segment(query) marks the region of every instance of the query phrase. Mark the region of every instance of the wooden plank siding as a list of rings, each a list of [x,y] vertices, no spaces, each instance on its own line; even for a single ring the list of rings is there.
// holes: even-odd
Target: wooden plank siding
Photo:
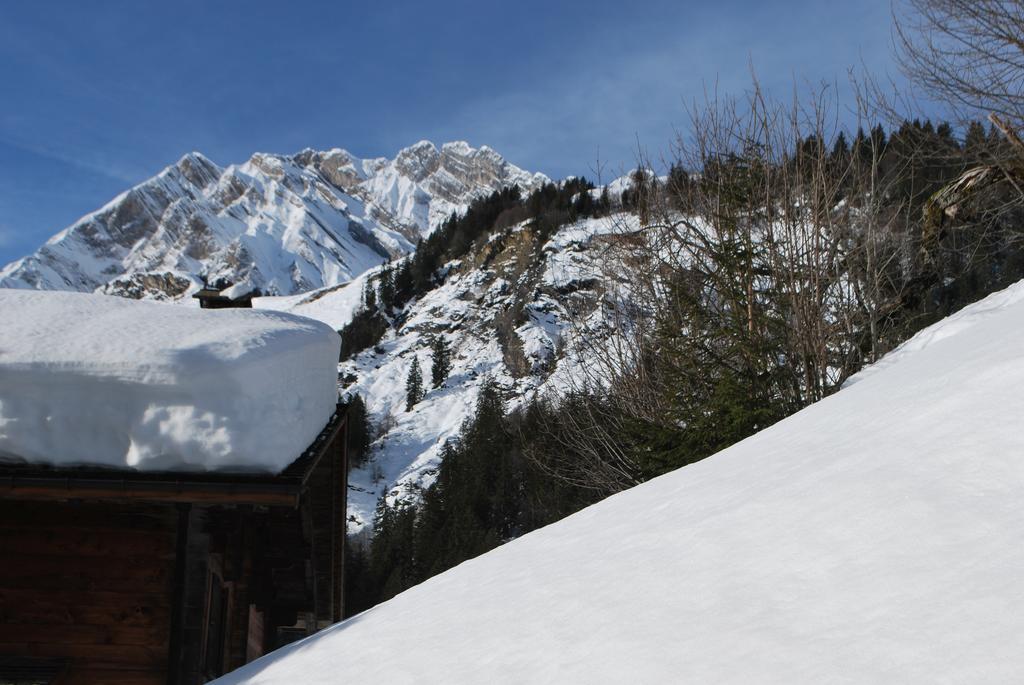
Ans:
[[[68,665],[60,683],[148,683],[165,682],[170,626],[176,525],[174,509],[159,506],[29,502],[0,500],[0,643],[0,655],[59,659]]]
[[[342,618],[347,475],[344,406],[340,408],[311,446],[282,474],[259,476],[240,474],[123,474],[123,479],[101,470],[0,464],[0,684],[6,674],[39,673],[41,681],[62,685],[97,683],[116,685],[198,685],[242,665],[266,652]]]
[[[302,500],[304,522],[311,545],[312,581],[315,600],[315,619],[319,630],[339,620],[343,611],[341,593],[343,587],[338,581],[337,574],[343,563],[344,547],[345,505],[347,492],[344,448],[345,432],[343,428],[332,440],[323,459],[319,460],[311,472]],[[338,530],[342,531],[339,541]]]
[[[331,523],[332,549],[331,589],[332,597],[332,622],[341,621],[344,615],[344,586],[345,550],[347,519],[347,473],[348,469],[346,445],[347,441],[348,425],[346,420],[331,446],[332,474],[331,485],[333,500],[333,509]]]
[[[104,481],[68,479],[54,483],[54,479],[9,477],[0,480],[0,497],[30,501],[64,501],[70,499],[83,499],[132,502],[149,502],[215,504],[235,503],[274,506],[295,506],[297,502],[297,488],[290,484],[274,487],[249,486],[245,484],[230,486],[222,486],[223,490],[216,490],[217,484],[204,483],[199,487],[190,482],[157,484],[127,480],[112,485]]]

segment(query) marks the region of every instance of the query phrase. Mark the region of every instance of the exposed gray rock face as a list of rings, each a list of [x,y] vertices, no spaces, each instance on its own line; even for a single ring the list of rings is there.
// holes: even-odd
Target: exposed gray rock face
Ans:
[[[118,278],[108,283],[101,289],[104,294],[118,295],[135,299],[145,298],[163,300],[173,300],[181,297],[191,289],[192,281],[168,272],[162,274],[138,273]]]
[[[476,149],[463,142],[437,147],[425,140],[402,151],[393,159],[362,160],[341,149],[323,152],[306,150],[291,156],[258,153],[242,164],[221,168],[199,153],[190,153],[154,177],[133,188],[54,236],[39,250],[0,269],[0,287],[97,291],[130,297],[174,300],[187,297],[205,282],[225,280],[235,284],[236,293],[259,287],[265,294],[291,294],[342,283],[389,258],[411,251],[420,237],[428,234],[454,211],[463,211],[473,199],[514,183],[528,191],[547,180],[543,175],[526,173],[486,147]]]

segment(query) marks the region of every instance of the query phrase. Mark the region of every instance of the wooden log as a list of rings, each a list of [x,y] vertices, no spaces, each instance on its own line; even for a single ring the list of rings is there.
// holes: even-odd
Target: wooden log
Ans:
[[[87,625],[102,626],[114,625],[150,629],[156,632],[165,631],[169,623],[169,597],[163,593],[126,595],[115,592],[100,592],[82,593],[75,591],[50,591],[35,589],[16,590],[0,587],[0,622],[11,624]]]
[[[138,592],[146,593],[170,591],[173,569],[170,561],[151,557],[83,557],[71,558],[54,555],[18,555],[11,563],[0,564],[0,587],[8,589],[64,589],[88,592],[102,590],[126,594]]]
[[[20,640],[9,642],[0,642],[0,653],[42,658],[64,658],[72,660],[73,666],[114,670],[153,670],[165,668],[166,647],[158,646],[91,644],[63,644],[51,642],[29,642]]]
[[[77,668],[62,676],[59,681],[59,685],[166,685],[166,677],[163,671],[155,670],[103,670],[91,668],[85,669]]]
[[[155,531],[109,528],[68,529],[57,526],[40,526],[14,525],[3,521],[0,525],[0,547],[3,551],[5,559],[11,560],[28,555],[48,555],[78,557],[136,557],[149,556],[169,560],[174,557],[174,536],[172,531]]]
[[[83,500],[113,502],[147,502],[213,504],[247,504],[292,507],[297,503],[297,487],[283,487],[279,489],[259,488],[247,488],[243,485],[225,484],[222,489],[200,489],[183,485],[181,489],[149,487],[144,484],[128,485],[124,487],[101,487],[84,484],[66,485],[60,480],[53,484],[19,483],[15,481],[14,485],[0,481],[0,497],[7,499],[33,501],[56,501]]]
[[[93,528],[99,529],[170,530],[175,523],[175,509],[166,505],[133,503],[112,505],[108,504],[73,502],[64,503],[12,501],[0,499],[0,524],[6,525],[14,521],[27,523],[35,527],[60,527],[66,529]]]
[[[0,588],[0,601],[5,601],[9,598],[22,597],[33,597],[39,601],[53,600],[53,602],[79,606],[109,606],[113,603],[121,601],[127,606],[129,599],[132,604],[163,609],[168,609],[171,603],[171,596],[166,593],[133,593],[127,596],[123,593],[107,591],[97,591],[84,596],[79,591],[63,590],[46,590],[10,589]]]
[[[106,625],[23,623],[0,623],[0,643],[30,642],[35,643],[57,643],[61,645],[127,645],[157,648],[166,647],[168,636],[166,625],[153,624],[146,626],[135,626],[113,623]]]

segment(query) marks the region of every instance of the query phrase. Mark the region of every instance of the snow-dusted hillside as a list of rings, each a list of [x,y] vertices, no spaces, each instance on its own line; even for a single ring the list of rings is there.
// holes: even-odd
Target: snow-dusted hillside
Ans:
[[[243,164],[221,168],[199,153],[192,153],[54,236],[39,250],[0,269],[0,287],[83,291],[162,299],[178,299],[196,290],[204,279],[213,282],[221,278],[236,285],[236,293],[258,288],[267,293],[286,295],[345,282],[387,259],[411,251],[419,237],[428,233],[454,211],[463,211],[474,198],[515,183],[529,190],[547,179],[541,175],[524,172],[487,147],[476,149],[463,142],[447,143],[439,149],[425,140],[401,151],[394,159],[359,159],[341,149],[319,152],[307,150],[292,156],[257,154]]]
[[[217,681],[228,684],[371,682],[409,683],[714,682],[1014,682],[1024,670],[1024,507],[1024,431],[1020,430],[1024,373],[1024,286],[1023,282],[925,331],[893,358],[834,395],[709,458],[622,493],[440,575],[367,612],[263,658]]]
[[[451,267],[447,281],[407,307],[401,325],[388,333],[377,348],[367,350],[340,366],[345,391],[363,396],[375,426],[387,425],[386,431],[374,442],[368,464],[350,473],[349,533],[358,533],[371,523],[376,503],[381,493],[393,498],[414,496],[418,487],[431,484],[444,442],[455,437],[475,406],[478,392],[486,379],[492,379],[509,392],[511,407],[536,393],[561,386],[563,376],[574,363],[570,339],[585,324],[589,333],[600,335],[600,326],[568,317],[567,306],[572,302],[579,309],[593,306],[609,284],[600,264],[601,241],[621,230],[628,217],[617,217],[590,219],[563,228],[540,246],[531,228],[521,224],[493,236],[484,247]],[[364,282],[377,276],[376,268],[349,284],[295,297],[257,299],[255,307],[280,309],[323,321],[340,330],[360,306]],[[443,387],[429,390],[425,398],[411,411],[405,410],[405,383],[414,354],[429,378],[431,336],[443,335],[453,351],[453,368]]]

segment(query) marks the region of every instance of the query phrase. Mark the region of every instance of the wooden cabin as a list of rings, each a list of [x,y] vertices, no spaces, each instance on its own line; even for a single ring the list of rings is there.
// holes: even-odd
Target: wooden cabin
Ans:
[[[218,288],[205,287],[195,293],[192,297],[199,300],[200,307],[206,309],[245,308],[252,308],[252,301],[254,297],[258,296],[258,291],[252,291],[238,297],[233,298],[227,295],[223,294],[223,290]]]
[[[189,685],[206,682],[285,644],[306,636],[342,618],[346,491],[345,414],[342,404],[313,444],[279,475],[168,472],[158,473],[87,467],[56,467],[22,463],[0,463],[0,684]]]

